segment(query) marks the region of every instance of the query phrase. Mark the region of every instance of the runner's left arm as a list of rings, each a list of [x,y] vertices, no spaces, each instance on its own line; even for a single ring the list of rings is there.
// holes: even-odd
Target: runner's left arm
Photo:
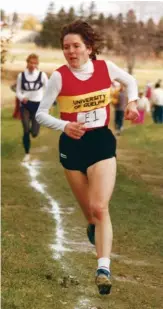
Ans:
[[[108,69],[108,71],[111,81],[113,81],[115,80],[125,85],[127,89],[128,101],[129,102],[137,101],[138,97],[138,89],[136,79],[131,75],[124,70],[120,68],[112,62],[110,61],[105,61]]]

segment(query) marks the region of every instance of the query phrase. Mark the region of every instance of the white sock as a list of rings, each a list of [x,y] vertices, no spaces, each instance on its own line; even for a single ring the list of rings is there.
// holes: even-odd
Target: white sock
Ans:
[[[106,257],[101,257],[103,258],[99,258],[98,261],[98,269],[105,269],[109,271],[110,271],[110,259]]]

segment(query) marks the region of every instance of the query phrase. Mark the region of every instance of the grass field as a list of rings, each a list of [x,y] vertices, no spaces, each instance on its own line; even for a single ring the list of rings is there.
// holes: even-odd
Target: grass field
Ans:
[[[162,243],[163,235],[162,223],[163,205],[162,187],[163,181],[163,143],[162,126],[152,124],[151,119],[147,119],[145,126],[138,126],[132,127],[126,121],[124,134],[117,141],[118,147],[117,154],[118,170],[116,186],[111,203],[111,215],[113,224],[114,236],[112,262],[113,288],[111,296],[99,297],[94,281],[96,262],[94,248],[88,243],[85,231],[86,223],[83,216],[66,183],[62,168],[58,161],[58,145],[59,133],[43,128],[39,137],[32,141],[32,152],[33,164],[38,162],[38,166],[33,165],[35,181],[44,186],[45,195],[31,187],[31,177],[27,168],[21,165],[23,154],[21,139],[22,129],[19,121],[12,119],[12,107],[7,107],[2,109],[2,252],[2,309],[98,309],[163,309],[162,283],[163,265],[162,261],[163,251]],[[60,218],[64,234],[63,245],[65,249],[59,259],[55,258],[59,227],[58,224]],[[60,210],[60,217],[56,221],[57,215],[51,213],[51,207],[47,195],[58,203]]]
[[[13,43],[10,47],[9,58],[9,62],[21,61],[25,60],[29,53],[37,52],[37,53],[40,57],[40,61],[43,62],[59,62],[61,63],[65,61],[63,55],[62,51],[60,49],[44,48],[38,47],[33,43],[25,43],[19,44],[21,43]],[[153,57],[153,58],[142,57],[138,56],[136,60],[135,67],[137,69],[151,70],[153,69],[158,70],[162,70],[163,63],[163,59],[161,59]],[[116,63],[121,67],[125,67],[125,57],[112,55],[112,53],[106,53],[98,56],[101,58],[104,59],[109,59]]]

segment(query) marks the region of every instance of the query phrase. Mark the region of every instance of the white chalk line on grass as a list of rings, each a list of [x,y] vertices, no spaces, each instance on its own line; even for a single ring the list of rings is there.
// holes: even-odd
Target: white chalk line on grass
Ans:
[[[45,184],[41,183],[37,180],[39,173],[40,166],[40,162],[35,160],[36,161],[31,161],[30,163],[24,162],[22,164],[28,171],[31,178],[31,180],[30,185],[37,191],[43,195],[51,206],[50,212],[53,214],[55,220],[56,226],[56,233],[55,244],[51,245],[52,249],[54,249],[54,258],[56,259],[60,259],[64,251],[69,251],[69,249],[64,247],[64,231],[62,227],[62,221],[59,204],[47,193]]]
[[[52,207],[50,211],[53,215],[56,223],[56,240],[55,244],[51,245],[51,248],[54,249],[54,258],[56,259],[60,259],[65,251],[71,251],[71,250],[64,247],[64,231],[62,227],[62,221],[60,207],[58,203],[46,192],[46,185],[38,181],[37,178],[39,174],[40,164],[40,162],[35,160],[36,161],[31,161],[30,163],[24,162],[22,162],[22,166],[24,166],[28,171],[31,178],[31,180],[30,184],[35,190],[44,195],[48,202],[51,206]],[[86,309],[85,304],[86,306],[91,302],[87,299],[80,299],[78,302],[78,306],[81,306],[79,307],[74,307],[77,309]],[[83,307],[84,304],[84,308]]]

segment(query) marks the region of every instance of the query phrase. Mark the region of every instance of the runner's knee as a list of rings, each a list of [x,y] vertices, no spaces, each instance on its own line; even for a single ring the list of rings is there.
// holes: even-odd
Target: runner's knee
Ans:
[[[105,218],[107,214],[108,216],[108,207],[107,203],[106,205],[103,203],[97,201],[95,202],[91,205],[91,207],[93,215],[96,219],[101,220],[99,221],[103,220],[104,216]]]

